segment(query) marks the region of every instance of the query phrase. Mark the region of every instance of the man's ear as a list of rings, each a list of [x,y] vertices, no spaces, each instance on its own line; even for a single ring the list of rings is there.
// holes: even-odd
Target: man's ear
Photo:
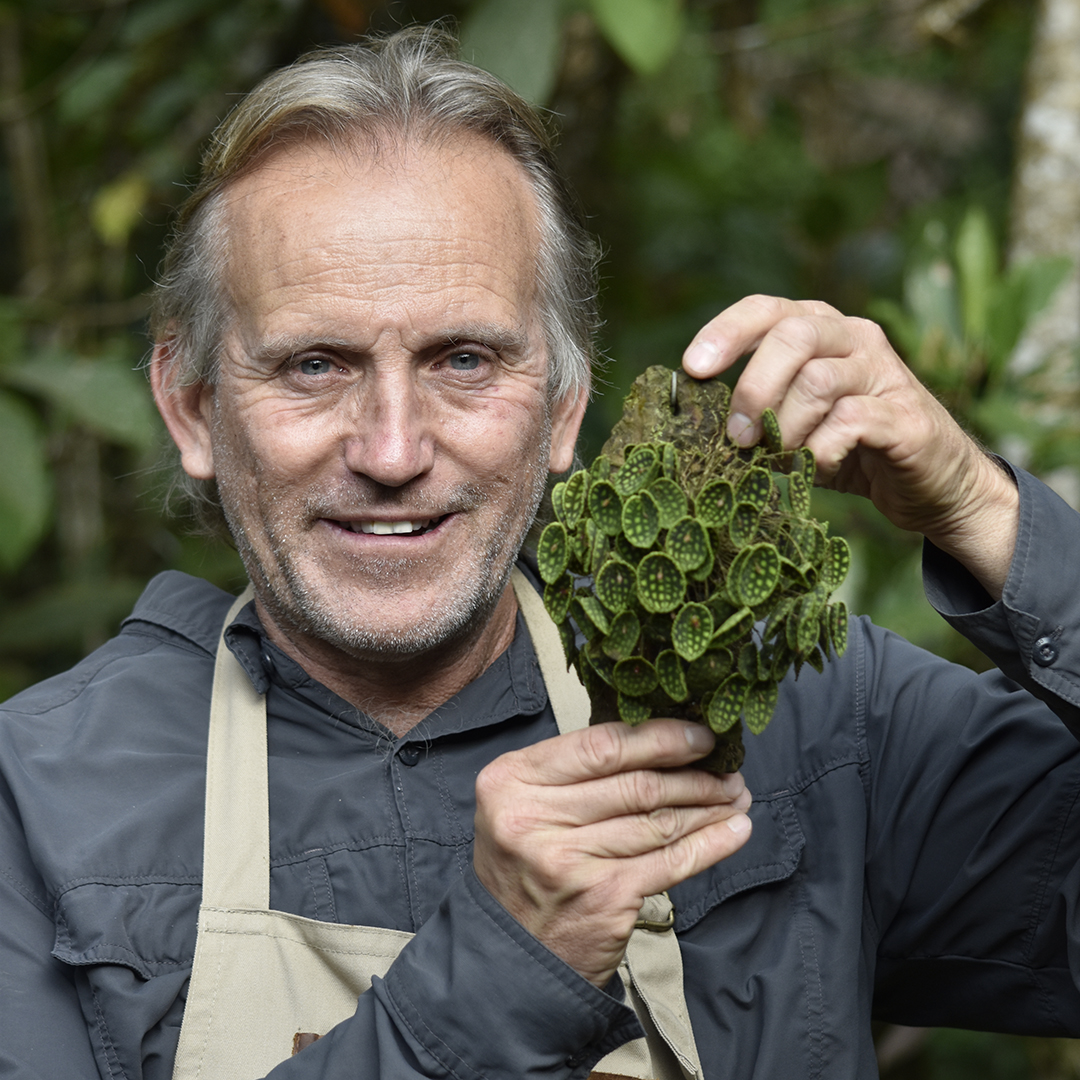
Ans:
[[[213,389],[203,382],[187,385],[179,385],[179,359],[176,353],[174,338],[155,343],[149,367],[150,379],[155,402],[171,436],[181,453],[181,464],[187,474],[196,479],[205,480],[215,478],[210,422],[213,399]]]
[[[552,414],[551,435],[551,445],[549,461],[549,470],[554,473],[562,473],[569,469],[573,463],[575,445],[588,400],[588,388],[583,388],[575,395],[567,396],[555,404]]]

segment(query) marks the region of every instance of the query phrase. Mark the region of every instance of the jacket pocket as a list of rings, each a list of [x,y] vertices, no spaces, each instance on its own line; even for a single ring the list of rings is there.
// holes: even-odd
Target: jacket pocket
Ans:
[[[715,907],[728,898],[751,889],[790,878],[797,868],[806,841],[798,821],[792,800],[787,794],[752,803],[750,813],[753,829],[750,840],[735,854],[669,890],[675,909],[675,930],[680,932],[692,927]]]

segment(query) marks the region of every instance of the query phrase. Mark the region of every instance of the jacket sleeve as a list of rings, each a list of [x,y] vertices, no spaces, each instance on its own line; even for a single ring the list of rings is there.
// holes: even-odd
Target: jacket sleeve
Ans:
[[[963,568],[929,546],[924,559],[927,595],[940,612],[999,666],[981,676],[938,660],[886,633],[867,633],[868,741],[870,756],[867,874],[868,919],[878,940],[874,1011],[882,1018],[911,1025],[939,1025],[1043,1034],[1080,1034],[1080,909],[1080,746],[1072,733],[1080,733],[1080,517],[1038,481],[1017,470],[1022,512],[1017,548],[1002,600],[994,603]]]
[[[436,914],[428,920],[382,978],[361,998],[355,1015],[269,1074],[269,1080],[323,1080],[451,1078],[455,1080],[517,1080],[529,1077],[584,1078],[601,1057],[642,1032],[632,1011],[622,1003],[618,979],[610,994],[594,987],[532,937],[490,896],[471,871],[451,888]]]

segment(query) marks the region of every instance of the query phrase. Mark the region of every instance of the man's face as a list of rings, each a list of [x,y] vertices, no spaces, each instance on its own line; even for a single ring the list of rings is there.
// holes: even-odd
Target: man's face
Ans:
[[[409,656],[476,632],[500,599],[517,549],[535,513],[549,466],[567,468],[580,415],[571,405],[548,408],[546,351],[537,319],[535,279],[537,222],[534,200],[520,169],[505,153],[480,140],[461,138],[440,146],[406,146],[363,156],[306,145],[277,155],[227,191],[227,285],[235,314],[225,335],[219,382],[201,398],[213,456],[205,471],[215,474],[227,516],[265,612],[286,636],[325,642],[353,656]]]

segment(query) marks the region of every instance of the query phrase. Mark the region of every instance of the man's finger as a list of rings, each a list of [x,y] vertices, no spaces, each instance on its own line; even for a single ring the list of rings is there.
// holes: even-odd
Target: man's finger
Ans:
[[[565,785],[642,768],[671,768],[689,764],[706,755],[715,746],[715,737],[704,725],[680,720],[653,720],[635,727],[618,722],[596,725],[535,744],[520,751],[515,758],[528,782],[543,785]]]
[[[787,317],[807,315],[839,317],[840,313],[829,305],[818,301],[794,301],[783,298],[757,295],[744,298],[720,313],[700,330],[684,353],[683,365],[688,374],[696,378],[710,378],[724,371],[743,355],[756,349],[766,335],[778,322]]]

